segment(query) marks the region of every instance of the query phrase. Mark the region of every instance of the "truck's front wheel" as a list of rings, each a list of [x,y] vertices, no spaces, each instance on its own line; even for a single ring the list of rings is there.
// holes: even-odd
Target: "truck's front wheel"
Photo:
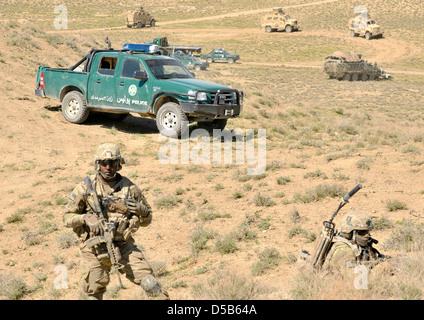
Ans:
[[[86,100],[83,94],[77,91],[72,91],[67,93],[64,98],[62,102],[62,112],[66,120],[72,123],[76,123],[77,124],[82,123],[86,121],[89,115],[89,111]]]
[[[183,132],[187,129],[188,124],[188,120],[187,116],[182,109],[179,104],[172,102],[168,102],[161,106],[156,116],[156,123],[159,131],[162,134],[169,137],[180,137]]]

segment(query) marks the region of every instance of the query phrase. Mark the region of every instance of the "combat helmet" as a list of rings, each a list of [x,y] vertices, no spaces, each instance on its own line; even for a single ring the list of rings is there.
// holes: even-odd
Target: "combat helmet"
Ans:
[[[107,160],[119,160],[118,162],[118,166],[117,170],[123,169],[122,168],[122,164],[125,164],[125,160],[121,155],[119,147],[117,145],[110,143],[106,143],[99,146],[95,154],[95,168],[97,171],[100,170],[99,163],[100,161]]]
[[[347,234],[355,230],[366,230],[370,231],[372,228],[372,222],[371,218],[367,213],[360,211],[351,210],[342,217],[340,231]]]

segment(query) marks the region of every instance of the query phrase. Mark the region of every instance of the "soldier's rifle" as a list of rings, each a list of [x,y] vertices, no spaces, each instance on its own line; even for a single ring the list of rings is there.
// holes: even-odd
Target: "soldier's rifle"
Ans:
[[[124,288],[119,274],[119,269],[125,267],[119,263],[121,256],[119,248],[114,245],[113,241],[115,230],[115,226],[113,222],[108,222],[108,217],[103,211],[97,194],[92,185],[92,183],[88,176],[84,180],[88,188],[87,195],[91,197],[92,201],[92,206],[89,202],[90,207],[97,216],[100,224],[100,235],[89,238],[85,243],[89,249],[90,248],[101,243],[105,243],[107,250],[107,255],[111,262],[118,276],[119,283],[121,288]]]

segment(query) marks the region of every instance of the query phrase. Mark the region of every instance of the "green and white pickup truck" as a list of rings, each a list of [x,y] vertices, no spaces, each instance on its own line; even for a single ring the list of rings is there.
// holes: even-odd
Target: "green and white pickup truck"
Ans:
[[[67,121],[74,123],[83,123],[91,111],[107,112],[120,114],[123,118],[130,113],[136,113],[144,117],[155,118],[160,133],[167,136],[180,136],[185,127],[183,123],[197,122],[199,127],[207,129],[224,129],[229,118],[238,117],[242,109],[243,92],[221,85],[195,79],[194,74],[188,71],[180,62],[173,58],[160,55],[157,45],[135,44],[125,44],[122,50],[92,50],[73,66],[67,69],[50,68],[45,66],[39,66],[37,73],[35,94],[40,97],[56,99],[62,102],[62,112]]]

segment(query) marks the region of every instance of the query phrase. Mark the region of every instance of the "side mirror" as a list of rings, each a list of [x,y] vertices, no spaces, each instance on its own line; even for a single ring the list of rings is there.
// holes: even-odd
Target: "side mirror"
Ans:
[[[146,81],[148,80],[148,76],[146,72],[144,71],[135,71],[133,75],[133,78],[138,79],[142,81]]]

